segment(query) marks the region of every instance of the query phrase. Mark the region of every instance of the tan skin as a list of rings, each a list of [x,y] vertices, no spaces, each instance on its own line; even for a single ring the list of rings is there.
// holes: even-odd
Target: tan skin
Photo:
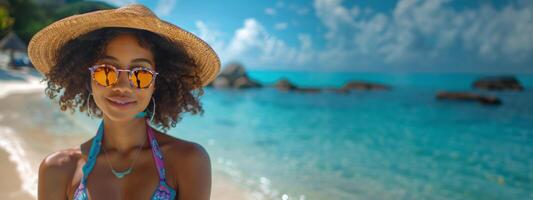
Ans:
[[[130,86],[127,73],[121,71],[118,84],[109,88],[98,85],[92,80],[93,99],[104,115],[104,137],[101,145],[106,149],[108,159],[116,171],[123,171],[129,168],[144,141],[147,140],[145,119],[133,117],[149,106],[154,89],[154,84],[145,90],[135,89]],[[199,144],[180,139],[155,131],[155,136],[164,158],[167,184],[177,191],[176,199],[185,200],[210,200],[211,182],[211,165],[209,156],[205,149]],[[98,154],[96,163],[88,179],[87,184],[89,199],[105,200],[110,199],[149,200],[159,183],[159,179],[149,143],[145,142],[131,173],[120,180],[113,175],[105,157],[104,148]],[[85,142],[78,147],[62,150],[49,155],[42,161],[39,169],[38,192],[38,200],[46,200],[71,199],[81,180],[83,166],[87,160],[92,141],[92,139]],[[135,37],[130,35],[121,35],[111,40],[105,51],[107,58],[100,60],[95,64],[104,63],[114,64],[119,69],[127,69],[134,64],[140,64],[155,70],[154,59],[152,52],[139,46]],[[108,99],[119,96],[137,102],[126,109],[122,109],[112,106]]]

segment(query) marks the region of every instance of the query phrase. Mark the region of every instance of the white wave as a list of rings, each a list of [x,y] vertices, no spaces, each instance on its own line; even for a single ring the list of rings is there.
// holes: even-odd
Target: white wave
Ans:
[[[16,93],[29,93],[33,92],[42,91],[46,88],[46,83],[44,83],[40,82],[39,78],[38,78],[34,76],[22,74],[18,76],[21,77],[25,79],[25,81],[18,81],[4,80],[0,81],[0,98],[3,98],[11,94]]]
[[[35,198],[37,197],[37,180],[38,176],[36,172],[31,165],[26,151],[23,146],[24,146],[24,141],[20,139],[12,129],[8,127],[0,126],[0,148],[4,149],[9,155],[9,159],[16,164],[16,169],[21,181],[22,181],[21,190],[30,194]]]

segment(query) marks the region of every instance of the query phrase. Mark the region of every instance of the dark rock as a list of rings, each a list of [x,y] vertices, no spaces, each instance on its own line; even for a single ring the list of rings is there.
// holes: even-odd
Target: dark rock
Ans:
[[[231,84],[228,78],[224,77],[218,77],[211,83],[213,87],[218,88],[227,88],[231,87]]]
[[[489,77],[485,77],[478,80],[473,83],[473,87],[478,89],[489,90],[494,90],[499,91],[506,90],[517,91],[521,91],[524,89],[523,87],[516,77],[512,76],[493,76]]]
[[[502,104],[501,100],[497,97],[493,96],[488,96],[471,93],[465,92],[439,92],[435,97],[439,100],[452,100],[471,101],[475,101],[479,102],[483,104],[492,105],[498,105]]]
[[[390,86],[382,84],[373,83],[361,81],[350,81],[343,86],[339,88],[329,88],[331,91],[339,93],[347,93],[351,90],[366,90],[364,91],[371,90],[390,90],[391,88]]]
[[[254,88],[258,88],[263,86],[258,82],[250,79],[247,74],[245,68],[241,64],[233,63],[226,66],[212,83],[211,85],[216,88],[235,88],[239,89]]]
[[[287,92],[287,91],[291,91],[307,93],[317,93],[321,91],[321,89],[317,88],[313,88],[309,87],[305,88],[301,88],[295,85],[285,78],[281,78],[281,79],[277,81],[273,86],[279,90]]]
[[[297,86],[296,86],[287,79],[285,78],[283,78],[279,80],[273,85],[279,90],[284,91],[289,91],[297,89]]]
[[[232,82],[241,77],[247,76],[245,68],[240,64],[238,63],[233,63],[226,65],[226,66],[221,72],[219,76],[225,77],[229,79]]]
[[[233,83],[233,87],[236,88],[241,89],[250,88],[254,88],[261,87],[261,83],[260,85],[259,83],[249,79],[249,77],[245,76],[244,76],[236,79]]]
[[[381,84],[367,82],[359,81],[351,81],[347,83],[340,89],[343,90],[390,90],[390,86],[385,85]]]

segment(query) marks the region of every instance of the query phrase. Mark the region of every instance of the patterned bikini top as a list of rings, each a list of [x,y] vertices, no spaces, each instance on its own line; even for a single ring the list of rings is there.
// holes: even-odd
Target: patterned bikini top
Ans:
[[[165,175],[165,171],[163,159],[159,146],[155,138],[151,127],[147,125],[147,132],[150,142],[152,152],[152,156],[155,162],[159,177],[159,184],[152,196],[151,200],[171,200],[175,199],[176,193],[174,189],[167,185]],[[82,169],[83,173],[82,179],[79,185],[74,194],[73,200],[88,200],[87,190],[86,183],[87,185],[87,180],[96,162],[96,158],[99,152],[102,142],[104,125],[103,127],[103,119],[99,127],[97,134],[93,140],[89,154],[88,160],[85,164]],[[147,124],[149,122],[147,119]]]

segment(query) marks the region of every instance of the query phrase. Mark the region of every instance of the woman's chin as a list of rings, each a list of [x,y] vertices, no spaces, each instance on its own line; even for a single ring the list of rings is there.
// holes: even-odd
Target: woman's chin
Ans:
[[[106,113],[107,118],[113,121],[120,122],[130,121],[136,118],[137,117],[135,117],[137,113],[129,112],[124,112],[120,113],[114,112],[110,112]]]

